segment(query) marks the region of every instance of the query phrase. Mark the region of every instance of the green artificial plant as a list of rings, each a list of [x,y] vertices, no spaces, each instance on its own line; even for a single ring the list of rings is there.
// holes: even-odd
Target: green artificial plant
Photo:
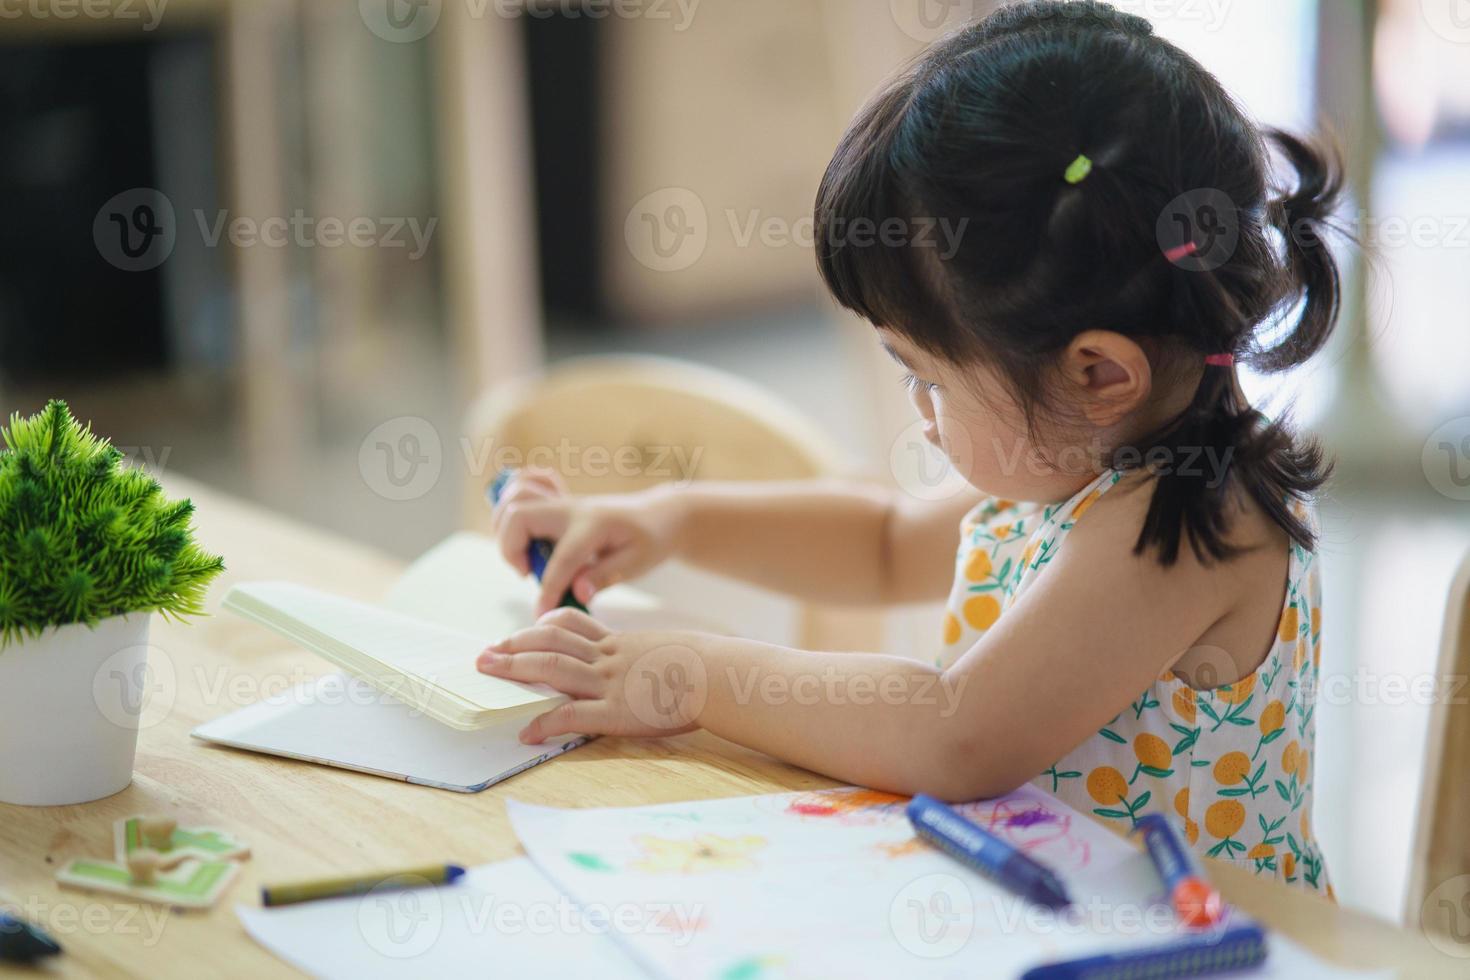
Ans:
[[[158,482],[144,470],[125,465],[123,453],[74,419],[65,402],[53,399],[39,414],[23,419],[17,412],[0,432],[8,448],[0,451],[0,649],[27,635],[36,636],[48,627],[76,623],[92,624],[117,615],[154,611],[177,618],[202,613],[207,584],[223,569],[223,559],[203,551],[193,540],[191,501],[167,501]]]

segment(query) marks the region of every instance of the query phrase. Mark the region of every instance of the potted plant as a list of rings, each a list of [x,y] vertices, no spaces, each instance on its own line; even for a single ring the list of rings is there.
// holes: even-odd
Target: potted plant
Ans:
[[[63,401],[51,401],[39,414],[25,419],[15,413],[0,431],[7,448],[0,452],[0,802],[39,805],[81,803],[116,793],[131,782],[147,655],[150,613],[179,617],[199,614],[208,584],[223,568],[223,560],[200,549],[193,539],[191,502],[167,500],[154,477],[123,462],[123,453],[76,421]]]

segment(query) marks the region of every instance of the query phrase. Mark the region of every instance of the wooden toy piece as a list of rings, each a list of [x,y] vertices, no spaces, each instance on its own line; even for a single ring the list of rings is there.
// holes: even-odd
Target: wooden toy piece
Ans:
[[[77,859],[69,862],[56,873],[56,880],[64,887],[114,894],[137,900],[183,908],[211,908],[238,874],[239,864],[231,860],[213,861],[187,860],[171,870],[156,870],[150,882],[135,881],[131,868],[111,862]]]
[[[173,836],[178,826],[177,819],[164,816],[145,816],[140,819],[139,828],[143,839],[147,846],[160,853],[167,853],[173,849]]]
[[[161,857],[158,852],[147,849],[140,849],[132,852],[128,857],[127,865],[132,881],[139,884],[153,884],[161,867]]]
[[[114,859],[119,866],[129,866],[129,855],[145,848],[158,854],[160,870],[171,869],[190,859],[206,862],[248,859],[250,854],[249,847],[223,830],[204,827],[179,827],[176,820],[167,817],[149,816],[133,816],[116,821],[114,827]]]

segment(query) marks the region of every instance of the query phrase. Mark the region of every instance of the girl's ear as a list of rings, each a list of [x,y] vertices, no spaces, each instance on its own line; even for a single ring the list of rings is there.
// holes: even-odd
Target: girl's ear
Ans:
[[[1076,336],[1062,355],[1061,366],[1064,375],[1078,393],[1081,409],[1090,422],[1099,427],[1113,426],[1147,402],[1152,390],[1152,368],[1147,354],[1137,342],[1119,333],[1101,330],[1089,330]]]

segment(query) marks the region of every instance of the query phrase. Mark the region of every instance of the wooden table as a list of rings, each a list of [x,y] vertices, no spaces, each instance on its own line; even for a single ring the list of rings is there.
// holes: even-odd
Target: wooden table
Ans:
[[[188,737],[192,727],[327,669],[315,656],[287,649],[274,634],[224,613],[183,626],[154,619],[152,662],[171,666],[174,682],[159,687],[144,716],[133,785],[115,797],[82,806],[39,808],[0,806],[0,902],[51,928],[67,953],[28,975],[166,978],[293,976],[296,972],[249,939],[231,909],[236,902],[256,902],[261,881],[451,859],[474,865],[512,856],[520,850],[505,818],[504,797],[560,806],[630,805],[831,786],[831,781],[704,734],[661,740],[604,739],[478,795],[461,795],[333,769],[201,745]],[[213,911],[183,913],[57,888],[53,869],[73,857],[110,855],[112,822],[121,816],[152,811],[175,813],[185,821],[225,827],[251,844],[254,853],[238,882]],[[225,555],[230,569],[211,597],[215,608],[230,581],[282,577],[366,599],[379,598],[403,566],[378,552],[297,524],[197,485],[170,478],[170,490],[195,498],[202,542]],[[1210,868],[1228,899],[1322,955],[1357,968],[1399,967],[1404,978],[1463,977],[1466,961],[1446,958],[1418,935],[1221,865]]]

